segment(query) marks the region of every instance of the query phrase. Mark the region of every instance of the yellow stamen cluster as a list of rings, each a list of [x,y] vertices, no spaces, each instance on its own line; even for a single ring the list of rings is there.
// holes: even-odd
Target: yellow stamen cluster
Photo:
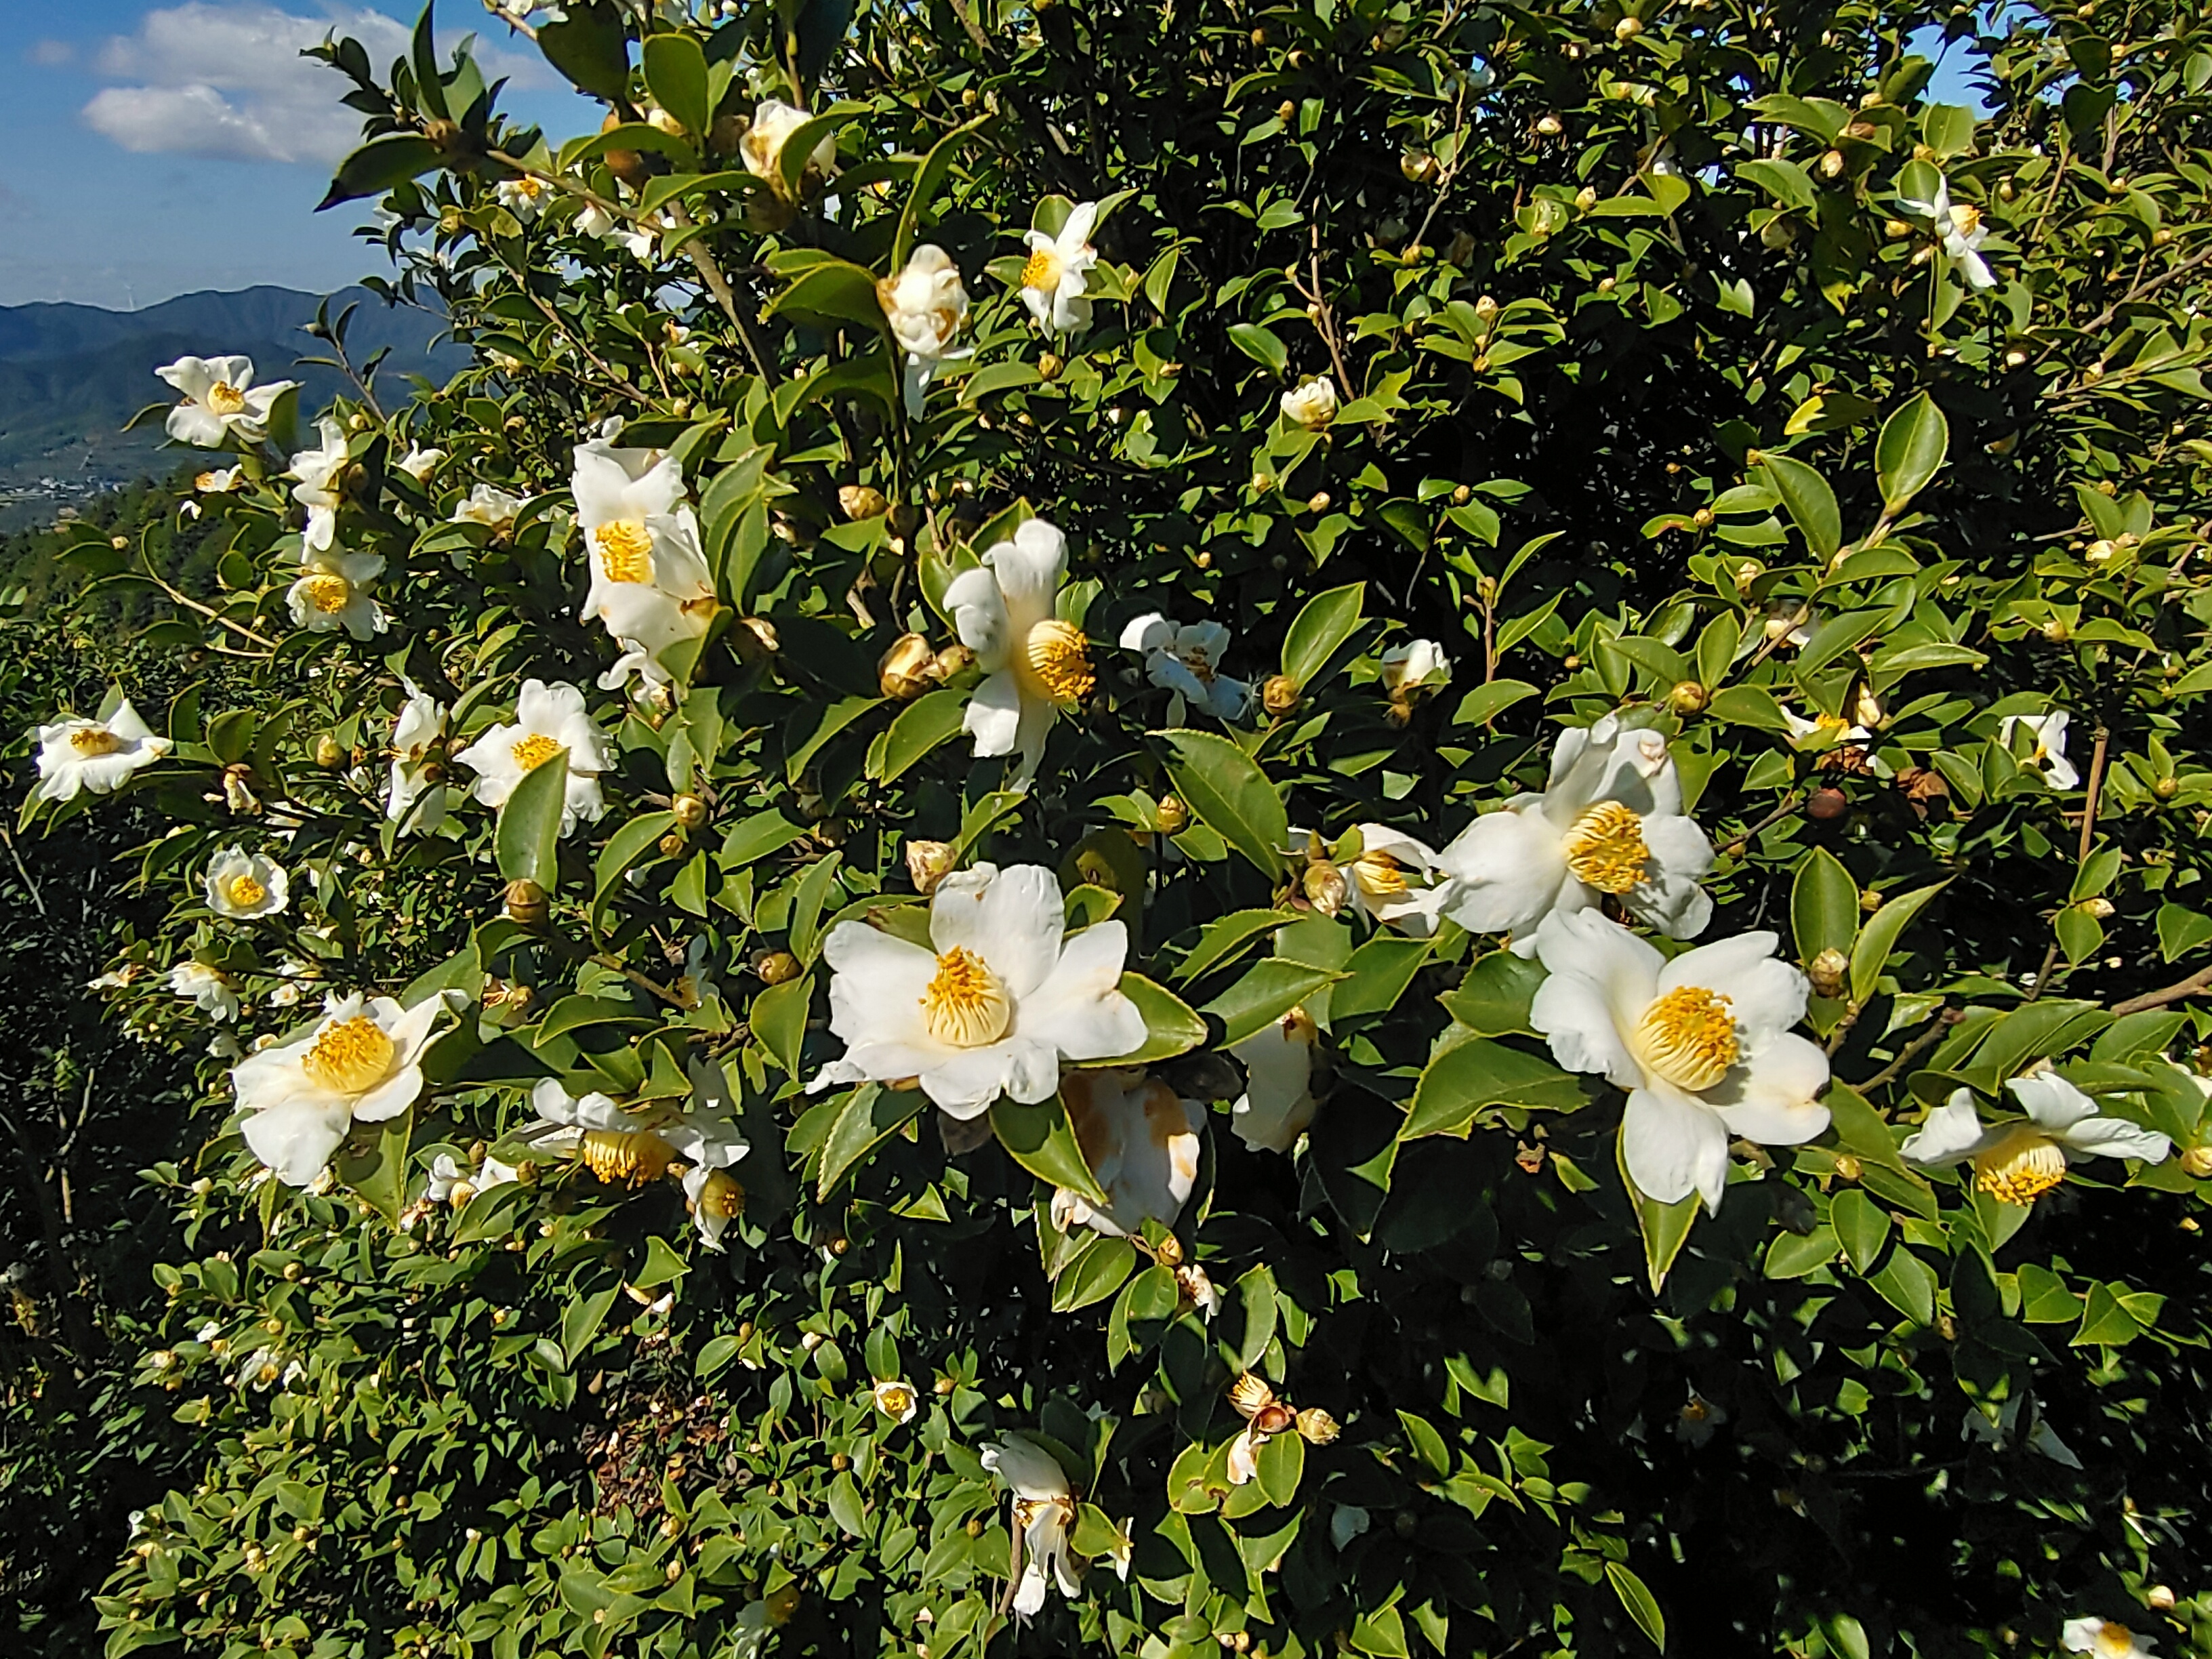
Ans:
[[[1971,239],[1980,228],[1982,216],[1980,210],[1972,204],[1955,203],[1950,204],[1950,217],[1953,228],[1961,237]]]
[[[122,740],[103,726],[86,726],[76,728],[70,733],[69,743],[73,751],[79,756],[89,758],[113,753],[122,748]]]
[[[1628,892],[1642,880],[1650,854],[1642,832],[1642,818],[1635,811],[1616,801],[1606,801],[1583,812],[1565,837],[1564,849],[1568,867],[1576,878],[1599,890],[1616,895]]]
[[[957,945],[937,957],[937,969],[921,998],[926,1027],[935,1039],[957,1048],[979,1047],[995,1042],[1004,1034],[1012,1018],[1012,1002],[1004,987],[979,956]]]
[[[725,1170],[717,1169],[709,1172],[703,1182],[696,1201],[699,1212],[726,1221],[732,1219],[743,1212],[746,1195],[743,1186]]]
[[[2063,1152],[2052,1139],[2024,1123],[1974,1157],[1976,1187],[2001,1202],[2019,1206],[2030,1206],[2037,1197],[2061,1184],[2067,1167]]]
[[[247,405],[244,394],[227,382],[217,381],[210,388],[205,400],[208,410],[220,416],[235,416],[244,411]]]
[[[229,878],[225,885],[226,895],[233,906],[241,909],[249,909],[261,903],[267,896],[267,890],[263,883],[251,874],[240,873]]]
[[[318,571],[304,578],[303,589],[311,608],[324,615],[335,615],[343,611],[351,600],[353,591],[352,586],[344,576],[335,572]]]
[[[596,1178],[605,1183],[642,1186],[663,1176],[677,1156],[674,1148],[657,1134],[646,1130],[595,1129],[584,1132],[578,1148],[578,1158]]]
[[[550,760],[564,748],[556,739],[541,733],[530,733],[517,739],[512,746],[511,754],[517,765],[526,771],[532,770]]]
[[[645,523],[636,520],[617,520],[600,525],[592,532],[602,572],[611,581],[645,584],[653,580],[652,537]]]
[[[368,1015],[356,1015],[327,1025],[314,1040],[301,1063],[305,1075],[321,1087],[345,1095],[361,1095],[386,1079],[397,1053],[390,1036]]]
[[[1692,1092],[1717,1085],[1740,1056],[1740,1043],[1729,999],[1704,988],[1681,986],[1656,999],[1646,1010],[1638,1025],[1638,1048],[1646,1066],[1665,1079]]]
[[[913,1390],[904,1383],[897,1382],[878,1383],[874,1391],[874,1403],[882,1413],[895,1419],[903,1417],[917,1403]]]
[[[1058,619],[1048,619],[1030,629],[1024,652],[1029,669],[1047,696],[1055,702],[1070,705],[1090,694],[1096,681],[1087,654],[1087,641],[1081,629]]]
[[[1364,853],[1350,866],[1352,878],[1367,897],[1381,899],[1395,897],[1407,892],[1408,884],[1401,866],[1391,854],[1378,851]]]
[[[1024,262],[1021,275],[1021,284],[1027,289],[1048,293],[1057,290],[1062,274],[1062,264],[1054,248],[1048,246],[1035,248]]]

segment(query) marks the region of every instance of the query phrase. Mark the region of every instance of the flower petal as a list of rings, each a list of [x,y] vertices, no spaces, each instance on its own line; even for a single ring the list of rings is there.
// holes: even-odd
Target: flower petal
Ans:
[[[925,1043],[933,1049],[939,1047],[929,1039],[923,1018],[922,1000],[935,969],[935,955],[927,948],[860,921],[846,921],[834,927],[824,941],[824,957],[833,971],[830,997],[831,1032],[852,1046],[866,1042]]]
[[[973,692],[963,713],[963,730],[974,737],[974,756],[981,758],[1012,754],[1020,742],[1024,710],[1018,677],[1009,668],[990,674]]]
[[[1659,995],[1683,987],[1700,987],[1728,998],[1747,1047],[1755,1050],[1773,1033],[1788,1030],[1802,1019],[1810,992],[1810,982],[1800,970],[1774,956],[1779,940],[1776,933],[1760,929],[1688,950],[1665,964],[1659,974],[1656,988]]]
[[[2068,1151],[2111,1158],[2136,1158],[2153,1164],[2163,1162],[2172,1148],[2169,1137],[2119,1118],[2094,1117],[2076,1122],[2060,1137]]]
[[[1018,1003],[1045,983],[1059,964],[1065,924],[1064,902],[1054,873],[1041,865],[1018,865],[1002,869],[984,864],[944,878],[932,901],[930,936],[939,954],[963,947],[982,957]]]
[[[1068,939],[1049,978],[1016,1007],[1016,1028],[1022,1035],[1050,1043],[1068,1058],[1078,1061],[1111,1059],[1139,1048],[1146,1041],[1146,1029],[1141,1012],[1118,988],[1127,953],[1127,930],[1120,921],[1109,921],[1095,925]]]
[[[2085,1093],[2056,1073],[2046,1070],[2007,1079],[2006,1087],[2038,1125],[2049,1131],[2061,1132],[2095,1114],[2095,1104]]]
[[[1145,652],[1171,649],[1177,630],[1158,611],[1136,617],[1126,625],[1118,641],[1121,648]]]
[[[1557,830],[1541,814],[1516,811],[1511,806],[1480,817],[1437,855],[1436,866],[1452,879],[1451,893],[1445,904],[1445,914],[1471,932],[1527,934],[1554,908],[1567,871]]]
[[[1001,668],[1012,642],[1006,602],[991,571],[977,568],[962,572],[946,586],[944,601],[961,641],[975,651],[988,672]]]
[[[1638,1190],[1656,1202],[1674,1203],[1696,1191],[1711,1213],[1717,1212],[1728,1175],[1727,1130],[1721,1118],[1691,1096],[1663,1082],[1653,1087],[1637,1089],[1630,1094],[1622,1121],[1622,1144],[1626,1165]]]
[[[313,1181],[344,1139],[350,1123],[350,1113],[341,1100],[300,1098],[252,1112],[241,1124],[241,1133],[253,1153],[286,1184],[302,1188]]]
[[[1817,1045],[1795,1033],[1775,1035],[1763,1048],[1730,1071],[1719,1085],[1704,1092],[1706,1103],[1719,1114],[1731,1133],[1765,1146],[1800,1145],[1819,1135],[1830,1123],[1830,1109],[1815,1100],[1831,1078],[1827,1057]]]
[[[1944,1104],[1930,1111],[1919,1129],[1906,1138],[1899,1148],[1902,1156],[1910,1162],[1927,1167],[1949,1167],[1965,1160],[1984,1146],[1987,1138],[1970,1089],[1962,1087],[1955,1090]]]
[[[1056,527],[1042,519],[1030,519],[1019,526],[1010,540],[999,543],[981,556],[995,578],[1016,639],[1025,636],[1031,626],[1053,616],[1055,597],[1066,569],[1067,548],[1065,538]]]

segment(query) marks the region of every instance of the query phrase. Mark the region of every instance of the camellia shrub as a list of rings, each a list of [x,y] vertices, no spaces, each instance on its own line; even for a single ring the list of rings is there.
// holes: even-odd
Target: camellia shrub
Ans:
[[[187,592],[101,536],[71,553],[90,593],[160,606],[148,638],[252,675],[252,695],[58,709],[35,735],[34,826],[133,797],[171,822],[138,866],[171,909],[115,969],[122,1014],[202,1063],[205,1152],[173,1177],[184,1241],[142,1389],[196,1437],[192,1480],[147,1510],[99,1605],[111,1647],[228,1655],[1262,1655],[2208,1653],[2207,1034],[2208,349],[2212,24],[2176,0],[1970,12],[1898,4],[947,3],[562,3],[494,19],[608,113],[573,137],[516,125],[470,51],[322,49],[368,125],[331,202],[378,200],[394,301],[442,306],[473,363],[447,386],[397,387],[319,331],[357,392],[312,422],[276,367],[211,354],[169,365],[168,432],[211,453],[183,514],[220,521],[211,585]]]

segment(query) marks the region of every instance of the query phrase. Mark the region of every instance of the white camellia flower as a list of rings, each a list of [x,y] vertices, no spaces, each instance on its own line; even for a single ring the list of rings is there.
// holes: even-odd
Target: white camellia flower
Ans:
[[[1400,926],[1409,933],[1424,937],[1434,933],[1439,914],[1455,894],[1449,881],[1431,885],[1431,878],[1441,869],[1438,854],[1423,842],[1387,826],[1372,823],[1358,825],[1361,851],[1346,863],[1334,864],[1317,832],[1298,828],[1291,830],[1288,855],[1307,860],[1306,894],[1323,913],[1333,915],[1344,902],[1378,924]]]
[[[586,206],[576,217],[574,227],[580,234],[620,246],[641,263],[651,264],[656,262],[656,236],[651,226],[635,226],[616,218],[595,202]]]
[[[1236,718],[1246,706],[1251,690],[1248,683],[1225,678],[1218,672],[1231,637],[1228,628],[1215,621],[1176,625],[1156,611],[1135,618],[1126,626],[1119,641],[1122,648],[1143,653],[1150,683],[1182,696],[1191,705],[1224,721]]]
[[[319,447],[294,453],[289,475],[298,480],[291,492],[294,500],[307,509],[308,518],[302,544],[310,550],[323,551],[331,549],[335,542],[337,510],[341,501],[343,477],[350,460],[347,434],[342,423],[326,414],[319,420]]]
[[[1064,1231],[1083,1224],[1111,1237],[1136,1233],[1147,1218],[1170,1225],[1181,1212],[1196,1181],[1205,1117],[1203,1106],[1179,1097],[1172,1087],[1140,1067],[1072,1072],[1061,1079],[1061,1095],[1084,1158],[1110,1202],[1103,1212],[1068,1188],[1056,1189],[1050,1208],[1054,1223]]]
[[[1014,1525],[1022,1536],[1023,1570],[1013,1602],[1015,1612],[1027,1618],[1036,1615],[1042,1608],[1048,1583],[1056,1583],[1064,1598],[1073,1601],[1081,1591],[1068,1535],[1076,1517],[1076,1505],[1066,1475],[1053,1455],[1027,1439],[1008,1434],[981,1451],[985,1468],[1006,1482],[1012,1491]]]
[[[514,179],[500,180],[494,188],[496,199],[518,222],[526,225],[534,222],[553,198],[553,188],[538,177],[520,175]]]
[[[219,915],[234,921],[258,920],[283,911],[289,902],[289,878],[286,872],[270,859],[234,847],[216,852],[204,878],[204,895],[210,908]]]
[[[876,1380],[871,1389],[872,1401],[878,1412],[896,1424],[902,1425],[911,1420],[919,1411],[919,1397],[912,1386],[901,1379]]]
[[[1766,1146],[1802,1144],[1826,1128],[1831,1113],[1815,1099],[1830,1080],[1829,1061],[1818,1046],[1790,1030],[1802,1018],[1811,987],[1804,973],[1776,957],[1777,934],[1756,931],[1687,951],[1668,961],[1654,946],[1591,909],[1553,912],[1537,930],[1538,953],[1548,972],[1532,1000],[1530,1019],[1562,1067],[1602,1075],[1629,1093],[1621,1129],[1626,1165],[1638,1188],[1654,1201],[1672,1204],[1695,1191],[1717,1212],[1727,1179],[1731,1136]]]
[[[1038,865],[998,867],[987,863],[946,877],[932,896],[929,948],[856,921],[842,922],[828,935],[823,951],[831,969],[830,1030],[848,1046],[843,1057],[823,1067],[809,1091],[842,1084],[912,1079],[939,1107],[958,1120],[980,1117],[1002,1092],[1025,1104],[1046,1100],[1060,1086],[1062,1061],[1097,1061],[1130,1053],[1146,1041],[1143,1015],[1118,988],[1128,945],[1123,923],[1109,920],[1064,939],[1064,902],[1054,872]]]
[[[447,810],[447,791],[441,765],[433,775],[430,750],[444,734],[447,710],[430,696],[404,678],[401,683],[408,696],[395,720],[391,741],[392,753],[386,795],[386,818],[419,834],[432,834],[443,823]]]
[[[1978,251],[1989,235],[1979,209],[1971,204],[1954,203],[1948,196],[1948,182],[1939,181],[1933,200],[1900,198],[1900,206],[1930,221],[1948,260],[1976,290],[1995,288],[1998,281]]]
[[[1614,895],[1631,913],[1674,938],[1695,938],[1711,921],[1711,902],[1697,884],[1714,862],[1712,848],[1703,831],[1683,812],[1680,785],[1662,732],[1647,728],[1628,728],[1610,714],[1587,728],[1570,728],[1557,741],[1546,792],[1517,795],[1499,810],[1480,817],[1442,851],[1437,861],[1452,884],[1443,913],[1472,932],[1510,933],[1516,955],[1535,955],[1534,930],[1550,913],[1582,911]]]
[[[985,678],[967,703],[963,728],[975,738],[974,752],[978,758],[1019,753],[1017,787],[1026,787],[1042,760],[1047,734],[1059,713],[1088,696],[1096,683],[1083,630],[1055,616],[1056,598],[1066,568],[1066,539],[1052,524],[1033,518],[981,556],[981,568],[963,572],[948,586],[944,599],[962,642],[974,651]]]
[[[446,457],[447,452],[439,447],[411,447],[395,464],[398,470],[404,473],[419,483],[425,483]]]
[[[1453,665],[1450,657],[1434,641],[1416,638],[1385,651],[1380,659],[1380,681],[1388,693],[1395,697],[1442,686],[1450,679]]]
[[[487,1155],[480,1165],[471,1169],[453,1159],[449,1154],[439,1153],[433,1163],[425,1195],[433,1203],[451,1203],[455,1209],[466,1205],[475,1195],[520,1180],[519,1169]]]
[[[748,172],[769,182],[777,195],[787,194],[781,171],[783,150],[796,131],[813,117],[806,111],[772,97],[762,99],[756,106],[748,127],[739,141],[740,156]],[[808,158],[805,169],[826,175],[836,167],[835,137],[826,132],[816,143]]]
[[[568,684],[550,684],[533,678],[525,682],[518,695],[514,720],[493,725],[454,757],[479,774],[471,791],[478,801],[495,809],[503,805],[526,774],[566,751],[567,780],[562,834],[572,833],[579,822],[597,823],[605,810],[598,777],[611,767],[605,738],[588,714],[581,689]]]
[[[1297,386],[1280,394],[1279,407],[1283,417],[1293,424],[1313,431],[1325,428],[1334,421],[1340,407],[1339,394],[1331,376],[1325,374],[1304,378]]]
[[[177,963],[170,971],[169,984],[174,995],[193,1002],[198,1009],[218,1023],[235,1020],[240,1012],[240,1002],[233,985],[220,970],[194,959]]]
[[[1805,746],[1805,740],[1818,738],[1821,747],[1841,743],[1863,744],[1871,740],[1872,733],[1863,726],[1852,724],[1841,716],[1821,713],[1808,720],[1786,705],[1777,703],[1793,742]]]
[[[2039,716],[2005,716],[2001,721],[1997,741],[2009,748],[2016,728],[2027,728],[2033,744],[2025,763],[2040,771],[2052,789],[2069,792],[2080,784],[2079,772],[2066,757],[2066,743],[2070,714],[2064,709],[2055,709]]]
[[[1087,331],[1091,323],[1091,302],[1087,296],[1087,273],[1097,265],[1097,254],[1089,241],[1097,221],[1097,204],[1086,202],[1074,205],[1057,237],[1034,228],[1024,234],[1029,253],[1020,273],[1020,297],[1039,327],[1051,336]]]
[[[241,1127],[246,1144],[278,1179],[292,1186],[306,1186],[319,1176],[354,1123],[385,1121],[408,1109],[424,1084],[419,1060],[444,1001],[434,994],[409,1008],[386,996],[366,999],[357,994],[327,999],[324,1018],[307,1036],[251,1053],[232,1070],[231,1079],[240,1107],[249,1114]]]
[[[2152,1659],[2154,1638],[2133,1632],[2127,1626],[2092,1615],[2065,1621],[2062,1632],[2062,1644],[2067,1651],[2091,1655],[2095,1659]]]
[[[82,790],[102,794],[113,792],[140,769],[161,759],[173,747],[169,738],[155,735],[125,698],[103,720],[72,716],[36,727],[33,738],[38,745],[37,767],[41,780],[33,799],[56,803],[74,800]]]
[[[1949,1167],[1972,1160],[1977,1188],[2002,1203],[2025,1206],[2063,1182],[2069,1162],[2088,1157],[2136,1158],[2153,1164],[2164,1161],[2172,1150],[2169,1137],[2120,1118],[2099,1116],[2092,1099],[2055,1072],[2039,1070],[2007,1079],[2006,1086],[2028,1115],[2025,1120],[1984,1127],[1970,1089],[1958,1088],[1899,1148],[1905,1158],[1928,1167]]]
[[[1247,1090],[1231,1106],[1231,1127],[1249,1148],[1290,1153],[1314,1117],[1318,1106],[1312,1091],[1312,1074],[1320,1034],[1314,1018],[1301,1006],[1228,1048],[1228,1052],[1246,1067]]]
[[[474,485],[468,496],[455,506],[451,521],[483,526],[497,539],[505,540],[511,535],[520,514],[527,503],[526,499],[480,481]]]
[[[617,685],[635,665],[651,683],[667,684],[671,677],[653,659],[669,646],[704,635],[717,609],[712,577],[702,549],[699,527],[676,459],[656,449],[617,447],[601,437],[577,446],[573,460],[572,488],[590,562],[590,586],[580,617],[599,621],[631,653],[642,654],[634,665],[626,657]]]
[[[538,1083],[531,1097],[540,1121],[518,1138],[535,1149],[571,1152],[597,1179],[611,1185],[643,1186],[672,1173],[680,1176],[703,1243],[720,1251],[724,1230],[743,1204],[743,1191],[727,1170],[750,1150],[734,1121],[712,1096],[686,1110],[660,1101],[631,1112],[599,1091],[573,1097],[553,1079]]]
[[[253,363],[245,356],[232,356],[205,359],[187,356],[155,371],[159,377],[183,394],[183,401],[167,416],[166,429],[169,438],[200,447],[216,448],[234,434],[245,441],[259,442],[266,436],[266,423],[276,398],[298,383],[288,380],[255,386]]]
[[[386,613],[371,595],[371,586],[386,568],[383,556],[303,549],[303,573],[288,592],[288,601],[295,623],[312,632],[326,633],[343,629],[356,640],[365,642],[386,630],[389,624]]]
[[[897,346],[906,354],[902,381],[904,406],[909,417],[921,417],[927,386],[941,362],[953,356],[952,343],[965,325],[969,302],[957,265],[940,246],[926,243],[915,248],[905,268],[896,277],[878,280],[877,296]]]

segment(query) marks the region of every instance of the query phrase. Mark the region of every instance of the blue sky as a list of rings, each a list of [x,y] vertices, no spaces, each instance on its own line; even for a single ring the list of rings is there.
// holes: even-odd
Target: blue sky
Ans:
[[[323,292],[380,268],[381,255],[350,235],[366,204],[314,214],[334,160],[350,145],[356,118],[337,102],[346,85],[336,73],[298,57],[298,47],[337,26],[362,40],[380,67],[404,51],[414,0],[0,0],[0,304],[62,299],[128,310],[193,289],[235,289],[263,282]],[[440,19],[448,34],[477,32],[489,70],[514,77],[505,107],[562,137],[596,123],[598,110],[562,87],[533,51],[472,0],[443,0]],[[1954,52],[1938,76],[1938,94],[1963,100],[1960,54]]]
[[[380,67],[402,51],[418,5],[405,0],[0,0],[0,304],[58,299],[129,309],[198,289],[234,289],[264,282],[321,292],[380,268],[381,254],[350,236],[367,204],[313,212],[357,118],[336,101],[347,88],[338,75],[296,54],[334,25],[362,40]],[[505,106],[565,135],[597,113],[558,85],[532,48],[471,0],[443,0],[440,19],[453,35],[473,30],[489,48],[490,68],[517,76]]]

